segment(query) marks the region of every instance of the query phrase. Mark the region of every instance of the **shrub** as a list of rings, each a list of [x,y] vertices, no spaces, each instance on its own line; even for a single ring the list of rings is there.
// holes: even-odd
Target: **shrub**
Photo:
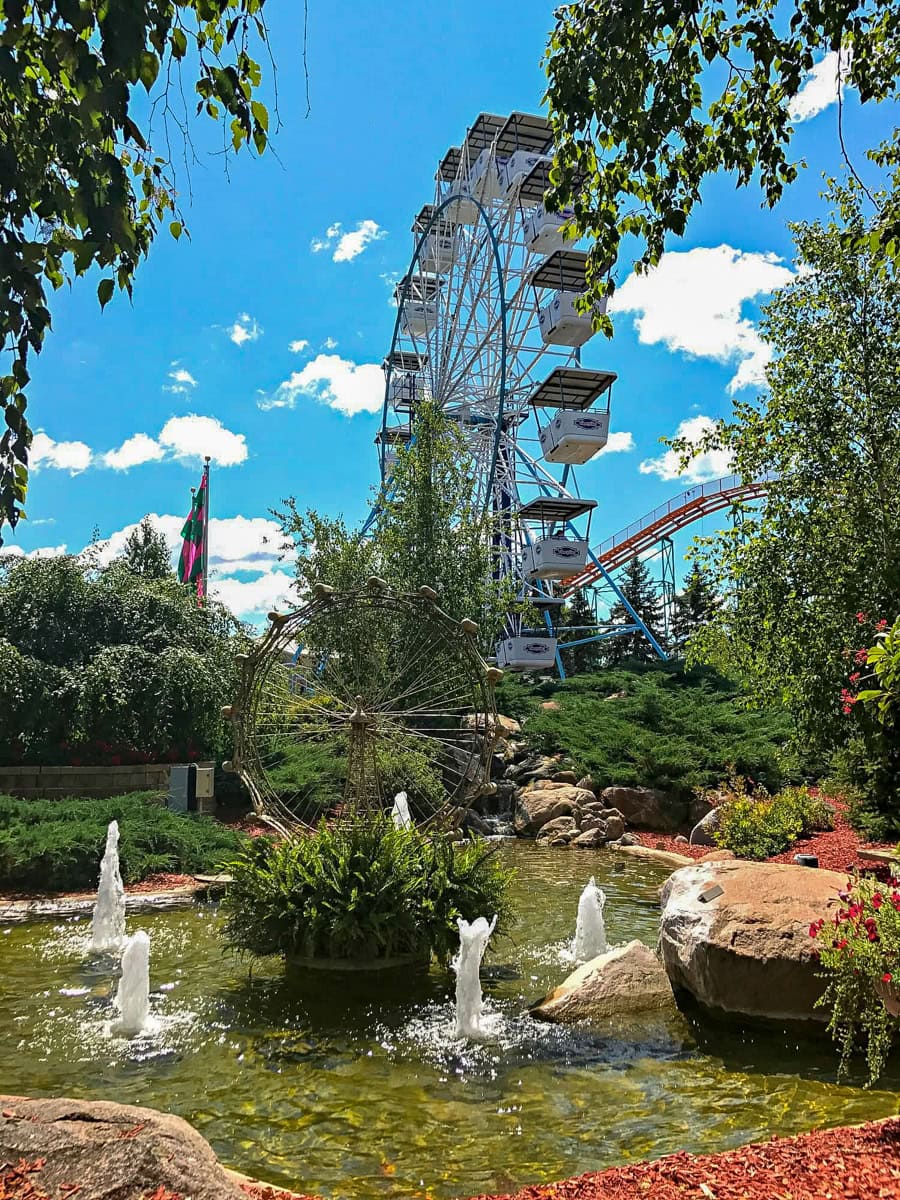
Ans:
[[[504,678],[498,693],[498,708],[523,723],[523,737],[532,751],[551,754],[562,752],[578,773],[589,773],[600,788],[613,785],[657,787],[687,800],[697,788],[713,788],[730,769],[758,780],[772,791],[797,774],[797,766],[786,759],[782,748],[789,738],[789,725],[784,713],[747,710],[735,685],[708,668],[683,669],[679,664],[670,663],[602,671],[532,686],[512,677]],[[558,704],[558,710],[542,710],[539,703],[550,698]]]
[[[831,1010],[828,1027],[840,1050],[839,1078],[847,1073],[854,1051],[865,1051],[870,1084],[875,1082],[883,1070],[894,1036],[900,1029],[900,1020],[887,1008],[888,1003],[896,1013],[900,978],[900,893],[893,882],[886,888],[870,878],[862,877],[847,885],[847,890],[840,894],[842,905],[834,916],[822,917],[810,927],[810,934],[815,940],[826,986],[818,1004]]]
[[[243,846],[245,837],[206,816],[175,813],[159,804],[157,793],[138,793],[109,799],[22,800],[0,795],[0,889],[22,891],[90,890],[96,886],[109,821],[116,819],[120,827],[120,862],[123,879],[131,884],[159,871],[188,873],[217,869]]]
[[[273,955],[343,959],[375,959],[422,953],[446,962],[458,943],[457,920],[498,914],[500,928],[509,917],[506,891],[511,874],[487,847],[474,841],[458,847],[442,837],[430,838],[413,829],[399,830],[384,816],[331,828],[323,823],[315,834],[275,843],[263,837],[252,841],[229,867],[234,879],[224,899],[226,940],[234,950],[260,956]]]
[[[830,829],[833,823],[831,807],[824,801],[811,795],[807,787],[790,787],[771,797],[764,792],[749,793],[744,779],[735,778],[727,786],[727,797],[720,805],[720,824],[714,835],[716,844],[742,858],[762,860],[785,851],[799,839],[817,830]]]

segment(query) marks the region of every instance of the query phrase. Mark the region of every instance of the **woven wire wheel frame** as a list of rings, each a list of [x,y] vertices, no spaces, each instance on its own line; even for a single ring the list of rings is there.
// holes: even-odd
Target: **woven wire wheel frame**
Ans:
[[[240,656],[241,682],[235,704],[225,710],[234,732],[233,767],[248,789],[255,813],[284,833],[326,821],[357,820],[391,808],[395,796],[387,793],[380,769],[385,753],[414,750],[426,756],[442,784],[438,801],[407,788],[413,821],[424,829],[454,828],[477,796],[487,790],[497,721],[494,684],[500,673],[485,663],[477,647],[475,623],[453,621],[428,595],[394,593],[377,586],[364,591],[340,592],[323,589],[308,604],[287,614],[272,614],[269,627],[250,654]],[[273,775],[288,743],[319,744],[326,754],[336,749],[346,757],[346,781],[327,807],[279,787]],[[304,651],[330,630],[330,641],[341,627],[357,631],[337,652]],[[383,676],[374,678],[371,669],[373,646],[389,653]],[[405,649],[396,644],[397,634],[416,637]]]

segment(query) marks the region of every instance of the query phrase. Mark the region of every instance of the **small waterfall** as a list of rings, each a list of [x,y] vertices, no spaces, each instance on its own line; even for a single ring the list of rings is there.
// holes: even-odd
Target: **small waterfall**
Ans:
[[[593,875],[582,892],[578,904],[574,951],[576,962],[587,962],[608,950],[603,913],[606,898],[602,890],[596,884]]]
[[[481,1023],[482,1007],[482,994],[480,980],[480,967],[487,945],[496,925],[497,919],[496,914],[490,923],[482,916],[470,924],[462,919],[458,920],[460,939],[460,950],[452,965],[456,975],[456,1037],[477,1039],[484,1034]]]
[[[119,835],[118,825],[115,820],[109,823],[104,855],[101,863],[99,885],[91,923],[91,950],[95,952],[118,952],[122,946],[125,934],[125,894],[120,872],[118,851]]]
[[[412,825],[412,820],[409,808],[407,794],[404,790],[395,795],[394,802],[391,812],[391,817],[396,828],[401,829],[410,828]]]
[[[149,965],[150,943],[149,934],[139,929],[126,943],[121,962],[121,974],[116,1000],[119,1016],[113,1027],[115,1032],[131,1037],[140,1034],[147,1025],[149,1013]]]

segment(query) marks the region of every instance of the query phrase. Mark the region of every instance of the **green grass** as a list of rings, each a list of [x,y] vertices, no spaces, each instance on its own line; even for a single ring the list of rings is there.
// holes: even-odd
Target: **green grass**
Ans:
[[[732,772],[751,778],[774,792],[797,768],[786,761],[782,749],[791,731],[785,714],[747,710],[734,684],[704,667],[685,672],[678,663],[614,669],[531,686],[519,678],[507,676],[499,687],[498,700],[500,711],[521,721],[528,749],[545,754],[562,753],[577,772],[590,774],[598,786],[644,786],[662,789],[686,799],[697,789],[714,787]],[[554,700],[559,710],[542,710],[541,701]]]
[[[209,817],[171,812],[160,804],[158,793],[149,792],[104,799],[23,800],[0,795],[0,891],[42,892],[90,890],[97,884],[108,824],[113,818],[120,824],[120,866],[124,882],[137,882],[157,872],[192,873],[215,870],[240,851],[246,838]]]

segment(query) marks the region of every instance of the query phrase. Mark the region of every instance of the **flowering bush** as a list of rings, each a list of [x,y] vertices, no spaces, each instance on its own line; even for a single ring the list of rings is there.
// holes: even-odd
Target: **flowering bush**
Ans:
[[[719,823],[714,835],[717,845],[742,858],[763,860],[790,848],[798,839],[818,830],[831,828],[833,823],[832,810],[826,802],[812,795],[807,787],[789,787],[771,797],[763,788],[754,789],[750,782],[736,776],[724,788],[726,798],[719,803]]]
[[[853,668],[848,677],[849,686],[841,690],[841,701],[843,714],[853,716],[859,730],[855,753],[849,756],[849,780],[862,797],[862,804],[857,806],[855,821],[870,837],[883,838],[900,828],[900,705],[900,617],[891,626],[883,619],[872,623],[865,613],[858,613],[857,619],[872,644],[845,653]]]
[[[900,988],[900,886],[894,879],[886,887],[865,876],[848,883],[846,892],[840,893],[841,906],[831,919],[821,918],[810,926],[810,936],[815,939],[826,987],[817,1005],[831,1009],[828,1027],[840,1050],[839,1078],[847,1072],[852,1056],[857,1049],[865,1051],[871,1086],[880,1076],[890,1049],[893,1034],[900,1028],[900,1019],[889,1011],[888,1004],[894,1007],[894,988]]]

